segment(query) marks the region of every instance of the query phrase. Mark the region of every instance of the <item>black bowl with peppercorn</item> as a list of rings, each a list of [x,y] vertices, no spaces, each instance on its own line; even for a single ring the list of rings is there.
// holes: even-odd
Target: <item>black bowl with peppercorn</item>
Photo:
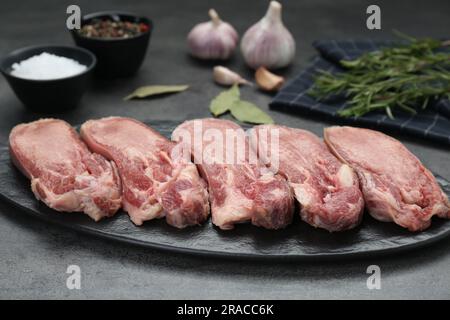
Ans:
[[[125,77],[135,74],[141,65],[144,59],[153,27],[152,20],[129,13],[121,12],[112,12],[108,11],[93,13],[83,16],[80,29],[71,31],[76,44],[93,52],[97,58],[97,65],[95,71],[96,75],[106,78]]]

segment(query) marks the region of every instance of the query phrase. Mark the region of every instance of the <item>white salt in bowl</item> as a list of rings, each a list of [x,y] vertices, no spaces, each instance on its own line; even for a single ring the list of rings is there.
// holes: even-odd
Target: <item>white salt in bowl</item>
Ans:
[[[20,49],[12,52],[0,60],[0,71],[4,76],[15,93],[25,106],[35,111],[49,113],[58,113],[75,107],[89,87],[92,76],[92,71],[96,64],[96,57],[89,51],[83,48],[67,46],[34,46]],[[52,59],[42,59],[40,67],[35,70],[29,69],[34,65],[31,63],[22,64],[20,70],[20,74],[13,74],[13,65],[21,62],[35,56],[41,55],[43,52],[73,60],[58,61],[52,70],[51,63]],[[80,64],[86,68],[79,68]],[[61,72],[57,71],[62,68]]]

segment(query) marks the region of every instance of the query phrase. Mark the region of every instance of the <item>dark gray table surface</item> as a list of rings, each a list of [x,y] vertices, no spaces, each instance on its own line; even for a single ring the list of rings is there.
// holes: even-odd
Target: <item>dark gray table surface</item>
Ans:
[[[427,248],[389,257],[335,262],[291,263],[264,263],[192,257],[179,254],[160,252],[102,240],[45,223],[30,217],[4,203],[0,203],[0,298],[79,298],[226,299],[247,298],[251,299],[346,298],[412,298],[417,299],[450,298],[450,238]],[[97,81],[76,110],[65,114],[55,115],[75,125],[91,118],[114,115],[131,116],[141,120],[162,119],[181,120],[208,116],[208,103],[221,89],[212,82],[211,67],[193,60],[186,54],[185,37],[193,24],[207,19],[207,9],[215,7],[223,18],[231,22],[241,34],[265,12],[267,1],[105,1],[18,1],[2,0],[0,4],[0,56],[20,47],[36,44],[73,44],[65,28],[66,6],[77,2],[85,13],[101,10],[120,9],[134,11],[152,18],[156,24],[145,64],[134,78],[111,81]],[[450,2],[446,0],[408,1],[376,1],[382,10],[382,31],[368,31],[365,26],[366,10],[371,1],[349,1],[304,0],[300,1],[285,1],[284,20],[296,39],[297,53],[295,63],[285,74],[288,78],[300,70],[314,53],[310,45],[313,40],[329,38],[391,38],[393,28],[415,36],[446,37],[450,28]],[[2,77],[0,81],[0,143],[6,143],[9,131],[15,124],[47,116],[33,113],[24,109]],[[433,171],[450,180],[450,151],[443,147],[421,140],[397,136]],[[151,100],[123,102],[121,98],[138,86],[148,84],[180,84],[189,83],[192,87],[184,93]],[[277,123],[304,128],[319,134],[327,122],[273,111],[269,111]],[[382,290],[368,290],[366,286],[366,267],[372,264],[380,265],[382,275]],[[78,264],[82,272],[81,290],[66,289],[67,265]],[[250,88],[243,88],[241,95],[266,109],[271,97]],[[237,54],[228,66],[251,78],[251,72],[244,67],[241,55]]]

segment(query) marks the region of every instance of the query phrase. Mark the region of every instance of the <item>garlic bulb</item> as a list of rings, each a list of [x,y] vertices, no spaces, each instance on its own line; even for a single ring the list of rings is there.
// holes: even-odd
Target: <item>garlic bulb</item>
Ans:
[[[227,86],[230,86],[236,83],[239,84],[246,84],[251,85],[251,83],[245,79],[243,78],[238,74],[225,67],[221,66],[215,66],[213,70],[213,76],[215,81],[219,84]]]
[[[255,79],[258,86],[261,90],[268,91],[278,91],[284,83],[284,78],[280,76],[274,74],[269,71],[265,68],[263,67],[259,67],[256,72],[255,75]]]
[[[241,51],[248,66],[255,69],[261,66],[265,67],[269,69],[274,69],[284,67],[291,63],[295,54],[295,42],[290,32],[284,27],[281,17],[282,5],[276,1],[271,1],[266,15],[258,22],[247,30],[242,39],[241,44]]]
[[[229,23],[222,21],[214,9],[210,9],[209,14],[211,21],[200,23],[193,28],[188,35],[187,40],[190,52],[193,56],[201,59],[222,60],[228,59],[234,51],[238,42],[238,35],[236,31]]]

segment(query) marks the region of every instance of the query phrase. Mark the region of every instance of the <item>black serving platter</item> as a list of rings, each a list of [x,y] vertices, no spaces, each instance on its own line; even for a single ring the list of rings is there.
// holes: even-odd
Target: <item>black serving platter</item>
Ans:
[[[392,223],[383,223],[375,220],[366,213],[360,226],[352,230],[339,233],[330,233],[320,229],[316,229],[301,221],[297,214],[292,225],[283,230],[273,231],[258,228],[248,224],[238,225],[234,230],[222,231],[212,225],[210,221],[201,226],[187,228],[180,230],[166,224],[164,219],[146,222],[142,227],[133,226],[126,213],[121,211],[114,217],[96,223],[82,213],[59,213],[47,207],[41,202],[36,200],[31,191],[29,181],[11,164],[7,147],[3,145],[0,149],[0,197],[18,207],[24,212],[45,220],[79,231],[100,237],[162,250],[200,255],[255,259],[286,260],[311,260],[338,259],[361,256],[370,256],[391,254],[428,245],[450,235],[450,220],[434,218],[430,228],[420,233],[412,233]],[[179,123],[175,122],[150,122],[149,125],[169,137],[172,131]],[[450,182],[438,176],[438,181],[446,194],[450,196]]]

